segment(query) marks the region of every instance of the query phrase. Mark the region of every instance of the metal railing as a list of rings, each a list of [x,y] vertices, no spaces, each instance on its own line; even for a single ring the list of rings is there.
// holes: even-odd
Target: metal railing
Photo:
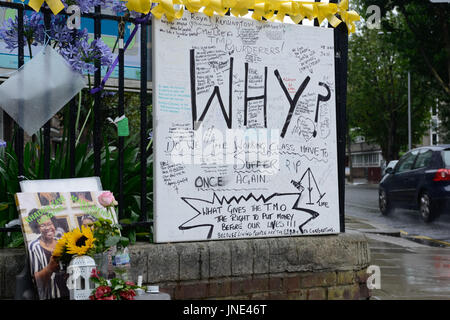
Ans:
[[[141,210],[139,221],[126,225],[126,227],[141,226],[151,226],[153,222],[148,217],[149,206],[146,200],[147,188],[147,161],[148,155],[146,151],[148,140],[148,121],[147,113],[148,105],[152,103],[149,98],[148,78],[147,74],[148,66],[147,42],[148,26],[152,24],[150,19],[138,19],[122,16],[111,15],[102,13],[101,6],[96,6],[94,12],[82,14],[81,18],[88,18],[94,20],[94,38],[98,40],[101,36],[101,22],[107,20],[118,21],[118,34],[123,38],[123,27],[122,23],[126,22],[140,24],[140,92],[139,96],[140,102],[140,155],[139,159],[141,180],[140,191],[140,206]],[[104,108],[102,104],[101,91],[96,91],[94,95],[93,117],[94,121],[92,136],[94,156],[94,176],[101,176],[101,150],[103,145],[102,136],[102,121],[104,117]],[[0,8],[8,8],[17,10],[18,32],[18,38],[17,67],[24,65],[25,58],[24,49],[24,16],[26,11],[34,10],[25,4],[0,1]],[[75,157],[76,133],[75,123],[76,119],[77,96],[69,104],[69,111],[68,146],[70,169],[70,177],[75,177],[76,168]],[[118,210],[119,218],[124,216],[123,198],[124,194],[124,137],[118,137],[118,175],[119,179]],[[124,49],[119,46],[118,53],[118,82],[117,91],[118,99],[117,112],[119,116],[124,114],[124,96],[125,92],[124,85],[125,80],[124,73]],[[15,134],[13,142],[18,164],[18,174],[21,178],[24,173],[24,130],[14,123]],[[43,126],[43,137],[44,179],[50,178],[51,145],[50,126],[51,119]],[[100,60],[95,64],[96,70],[94,76],[94,88],[100,87],[102,79]],[[40,8],[44,18],[45,30],[50,30],[51,13],[50,9]],[[20,231],[18,227],[0,228],[0,232]],[[67,16],[64,10],[57,15]]]

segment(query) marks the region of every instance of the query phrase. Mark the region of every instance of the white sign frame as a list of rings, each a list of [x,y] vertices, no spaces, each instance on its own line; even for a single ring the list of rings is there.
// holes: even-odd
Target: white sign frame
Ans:
[[[198,79],[190,80],[190,93],[186,89],[186,74],[197,72],[200,68],[178,70],[172,66],[188,56],[191,62],[198,58],[194,49],[177,59],[170,59],[180,51],[186,52],[186,44],[179,39],[183,37],[183,19],[172,23],[172,35],[168,35],[177,45],[170,50],[160,50],[160,26],[167,23],[164,17],[160,20],[153,19],[153,99],[155,152],[154,157],[154,206],[155,242],[167,242],[286,236],[328,234],[337,234],[340,229],[340,202],[339,189],[336,99],[335,93],[336,89],[333,29],[257,21],[241,18],[215,16],[210,19],[204,15],[185,12],[184,16],[194,17],[200,23],[192,24],[191,18],[187,21],[193,34],[204,23],[203,33],[211,35],[207,40],[215,39],[212,33],[216,32],[226,38],[227,30],[207,28],[209,21],[232,21],[229,25],[248,25],[250,30],[241,39],[243,44],[252,42],[251,36],[258,37],[257,32],[251,33],[252,26],[261,30],[268,29],[265,36],[275,39],[269,49],[275,52],[280,35],[269,31],[280,30],[283,35],[290,32],[289,44],[284,43],[281,50],[290,49],[291,59],[298,59],[295,74],[299,77],[290,82],[289,67],[279,68],[268,67],[265,71],[265,81],[277,82],[267,76],[276,78],[280,86],[278,90],[285,93],[279,96],[284,105],[280,110],[283,123],[278,127],[284,139],[295,131],[294,125],[287,119],[297,120],[299,140],[291,145],[298,161],[287,166],[287,158],[282,156],[280,162],[286,179],[295,170],[295,175],[280,188],[279,182],[268,183],[264,191],[258,193],[258,186],[233,195],[230,187],[227,192],[214,191],[214,187],[205,192],[195,184],[196,178],[191,172],[202,165],[194,164],[183,167],[169,162],[168,153],[162,148],[167,144],[168,130],[179,135],[164,123],[168,121],[177,122],[177,114],[192,115],[192,130],[197,131],[208,121],[208,117],[224,121],[228,127],[224,132],[233,127],[234,117],[227,116],[227,110],[222,107],[227,105],[226,96],[230,77],[222,79],[222,95],[215,93],[212,87],[203,91],[212,103],[204,99],[199,105],[204,106],[206,101],[206,108],[197,110],[197,116],[192,111],[193,100],[192,87],[200,87]],[[289,199],[293,206],[288,208],[288,212],[308,214],[302,219],[290,218],[269,219],[265,213],[265,226],[256,231],[247,229],[227,229],[217,216],[226,216],[228,223],[232,214],[206,213],[214,206],[224,208],[234,204],[236,211],[242,202],[247,212],[258,204],[266,205],[274,199]],[[171,72],[178,73],[171,85],[175,86],[185,80],[178,95],[181,99],[174,106],[174,116],[166,115],[170,110],[170,92],[161,94],[162,90],[169,82],[163,77]],[[242,224],[255,226],[258,221],[252,219],[253,214],[261,214],[257,219],[262,219],[262,212],[253,211],[247,218],[240,217]],[[245,64],[234,56],[228,63],[228,70],[239,70],[237,64]],[[277,105],[276,98],[270,96],[265,85],[264,95],[267,99],[266,110],[270,110],[271,103]],[[313,138],[324,135],[326,150],[313,143]],[[328,111],[327,125],[318,122],[322,107]],[[236,102],[247,105],[252,99],[251,93],[245,92],[245,100]],[[246,47],[264,50],[257,40]],[[244,82],[248,84],[248,70],[253,67],[246,57],[247,77]],[[235,71],[229,71],[235,77],[242,81],[244,77]],[[270,122],[275,115],[266,114],[263,122]],[[308,111],[314,113],[303,116],[304,123],[298,114]],[[306,90],[315,84],[314,94]],[[327,154],[326,160],[319,153],[324,150]],[[274,216],[283,217],[283,212],[275,212]],[[310,47],[302,45],[302,41],[309,41]],[[185,194],[187,183],[192,190]],[[316,199],[310,199],[316,188]],[[306,104],[301,94],[308,95]],[[260,69],[257,65],[253,71],[260,78],[256,69]],[[307,198],[309,206],[301,204]],[[283,154],[289,154],[290,150],[283,149]],[[318,131],[324,128],[329,130],[325,133]],[[233,108],[239,108],[233,99]],[[199,45],[193,39],[192,46]],[[314,76],[314,71],[322,75]],[[207,216],[215,216],[215,221]],[[298,31],[295,35],[292,30]]]

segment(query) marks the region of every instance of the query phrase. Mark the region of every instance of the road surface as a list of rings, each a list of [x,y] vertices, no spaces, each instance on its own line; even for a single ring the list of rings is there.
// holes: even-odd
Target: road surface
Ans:
[[[380,212],[378,206],[378,185],[372,184],[363,184],[355,185],[347,184],[345,192],[345,216],[361,218],[368,220],[374,223],[388,226],[401,232],[401,236],[420,241],[429,245],[442,246],[450,246],[450,212],[441,215],[430,223],[424,223],[418,211],[400,209],[396,209],[387,216],[383,216]]]

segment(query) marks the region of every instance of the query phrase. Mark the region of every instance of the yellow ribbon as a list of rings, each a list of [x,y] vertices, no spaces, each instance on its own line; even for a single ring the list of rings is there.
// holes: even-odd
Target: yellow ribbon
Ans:
[[[317,18],[320,25],[322,23],[324,19],[327,19],[330,24],[331,24],[335,27],[336,26],[332,24],[337,21],[335,19],[334,21],[333,17],[337,19],[335,16],[337,12],[337,6],[333,6],[328,4],[319,4],[316,6],[317,10]],[[329,21],[333,20],[333,22]]]
[[[160,2],[158,6],[151,10],[151,12],[157,19],[161,19],[162,15],[165,14],[169,22],[173,21],[175,19],[179,19],[183,16],[184,10],[182,5],[181,9],[177,11],[174,9],[174,5],[173,0],[160,0]]]
[[[64,9],[64,4],[60,1],[62,0],[45,0],[45,1],[55,16],[56,15],[63,9]],[[44,2],[44,0],[30,0],[28,4],[28,6],[29,6],[37,12],[39,12]],[[21,1],[24,2],[24,0]]]
[[[228,8],[225,8],[222,0],[209,0],[207,4],[204,5],[205,8],[204,9],[203,13],[204,13],[208,16],[213,16],[214,12],[215,12],[221,16],[224,16],[225,14],[228,10]]]
[[[152,0],[128,0],[128,3],[127,1],[126,6],[130,11],[134,11],[146,14],[150,11]]]
[[[301,12],[300,11],[301,4],[297,2],[292,2],[293,9],[292,13],[288,13],[288,14],[293,22],[296,24],[298,24],[304,19],[305,15]]]
[[[237,17],[244,16],[248,14],[248,12],[249,8],[253,7],[254,3],[254,0],[235,0],[230,3],[231,13],[232,14]]]
[[[342,20],[346,23],[348,30],[348,34],[355,32],[356,28],[354,22],[360,20],[360,16],[354,11],[348,11],[348,0],[342,0],[338,5],[338,12],[340,15]]]
[[[272,0],[272,6],[276,11],[277,9],[277,15],[269,19],[270,21],[274,21],[276,20],[282,22],[284,21],[284,18],[286,14],[292,13],[294,12],[293,5],[294,7],[294,2],[288,1],[276,0]]]
[[[274,0],[255,0],[253,11],[252,18],[256,20],[262,20],[262,17],[270,21],[274,14],[274,9],[275,5],[273,5]]]
[[[206,1],[200,0],[185,0],[184,2],[183,0],[185,7],[186,5],[187,10],[193,13],[197,13],[204,5],[204,2]]]

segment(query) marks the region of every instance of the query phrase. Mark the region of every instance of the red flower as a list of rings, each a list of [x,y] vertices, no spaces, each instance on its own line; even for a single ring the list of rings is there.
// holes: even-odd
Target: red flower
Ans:
[[[136,285],[135,284],[135,283],[131,281],[127,281],[126,280],[125,285],[132,286]]]
[[[134,300],[134,296],[136,295],[134,291],[135,290],[130,289],[130,290],[120,292],[120,295],[122,299],[127,300]]]
[[[99,300],[115,300],[115,296],[113,295],[109,296],[108,296],[101,298],[97,299]]]
[[[95,268],[93,268],[91,273],[91,277],[96,278],[98,279],[99,277],[99,271]]]
[[[111,288],[107,286],[100,286],[96,289],[95,294],[95,298],[97,298],[99,300],[104,297],[109,295],[111,292]],[[106,299],[109,300],[113,300],[111,299]]]

